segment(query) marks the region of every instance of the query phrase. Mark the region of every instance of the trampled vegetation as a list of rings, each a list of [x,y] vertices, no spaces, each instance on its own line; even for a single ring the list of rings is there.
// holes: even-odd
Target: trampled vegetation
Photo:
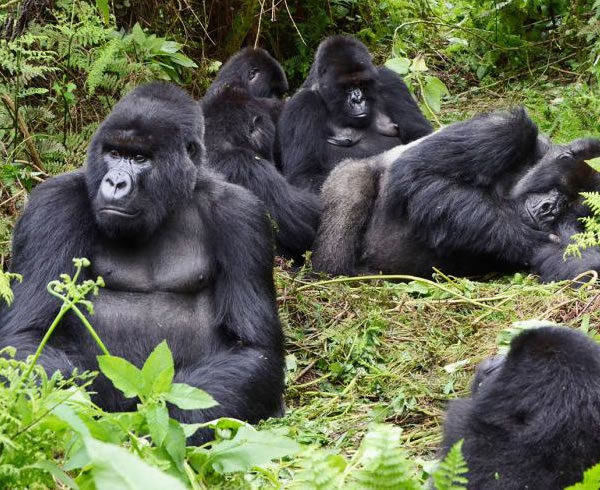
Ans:
[[[600,287],[596,273],[579,278],[586,285],[574,290],[568,282],[542,285],[532,276],[490,277],[485,282],[445,276],[441,270],[433,280],[386,281],[375,279],[315,277],[309,264],[299,270],[280,260],[275,270],[279,308],[287,339],[287,415],[253,427],[229,418],[214,423],[216,441],[204,447],[186,447],[185,437],[201,427],[168,419],[167,401],[185,409],[205,408],[215,402],[204,392],[173,381],[174,363],[167,345],[159,344],[141,369],[106,353],[98,365],[125,397],[141,399],[135,413],[107,414],[93,404],[86,389],[93,375],[81,372],[71,380],[47,376],[40,366],[0,357],[0,487],[6,488],[395,488],[424,488],[432,478],[436,489],[464,488],[465,463],[458,444],[439,467],[435,460],[446,401],[466,395],[477,362],[505,348],[513,334],[540,321],[568,325],[599,339]],[[4,270],[10,255],[10,236],[28,193],[40,180],[81,166],[90,136],[118,99],[130,88],[150,79],[172,80],[200,97],[222,61],[246,43],[263,45],[281,60],[294,88],[305,78],[318,42],[328,34],[346,32],[361,38],[381,62],[402,73],[435,126],[466,118],[483,110],[524,104],[542,130],[558,142],[600,133],[600,4],[591,1],[533,0],[439,2],[398,0],[276,2],[229,0],[196,3],[56,0],[50,8],[32,9],[29,1],[0,4],[0,24],[4,25],[0,47],[0,251]],[[64,303],[63,311],[92,308],[89,300],[102,281],[77,284],[78,272],[87,262],[81,259],[48,289]],[[600,466],[595,466],[574,489],[600,488]],[[0,272],[0,301],[11,303],[9,283],[20,279]],[[588,233],[576,242],[581,246],[598,243],[599,223],[591,219]],[[93,323],[81,323],[81,335],[94,336]],[[600,209],[600,198],[589,195],[591,208]]]

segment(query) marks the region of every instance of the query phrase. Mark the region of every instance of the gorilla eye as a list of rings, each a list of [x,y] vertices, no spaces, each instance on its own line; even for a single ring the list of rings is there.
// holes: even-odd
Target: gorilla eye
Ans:
[[[116,158],[118,158],[120,155],[118,151],[116,150],[111,150],[109,153],[111,157]]]
[[[248,72],[248,80],[251,81],[256,77],[258,73],[258,69],[254,68]]]
[[[140,154],[136,154],[134,158],[135,162],[138,163],[143,163],[147,161],[147,157],[144,155]]]

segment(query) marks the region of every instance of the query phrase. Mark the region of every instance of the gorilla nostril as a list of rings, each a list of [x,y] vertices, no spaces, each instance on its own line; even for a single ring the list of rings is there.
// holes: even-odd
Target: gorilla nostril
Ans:
[[[116,188],[118,190],[123,189],[127,185],[125,181],[121,181],[117,183]]]

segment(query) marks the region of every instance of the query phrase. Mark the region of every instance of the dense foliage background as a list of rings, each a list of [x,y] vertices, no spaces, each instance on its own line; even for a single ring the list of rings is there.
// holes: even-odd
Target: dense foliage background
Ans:
[[[438,275],[435,280],[402,284],[346,281],[322,284],[309,282],[310,267],[295,272],[281,261],[276,269],[280,309],[288,340],[286,417],[261,424],[262,433],[229,421],[220,422],[217,445],[207,448],[185,448],[183,429],[160,424],[157,417],[173,387],[143,393],[145,400],[136,415],[118,418],[102,413],[90,403],[85,392],[86,375],[76,383],[59,379],[46,379],[42,371],[11,361],[0,360],[2,374],[14,382],[10,390],[0,388],[0,487],[75,488],[74,475],[81,488],[115,488],[126,480],[130,488],[166,488],[157,468],[196,488],[225,487],[371,488],[417,488],[430,476],[446,400],[465,394],[476,363],[495,352],[525,320],[535,319],[563,323],[595,335],[599,320],[600,290],[593,276],[589,286],[574,291],[565,284],[539,285],[534,278],[518,275],[482,283]],[[31,189],[40,181],[82,165],[90,135],[120,97],[132,86],[155,78],[175,81],[200,98],[220,64],[245,44],[267,48],[283,63],[293,89],[303,81],[319,41],[331,33],[350,33],[365,42],[377,60],[401,72],[435,126],[493,108],[524,104],[544,131],[558,141],[600,133],[600,0],[301,0],[94,0],[0,0],[0,249],[2,269],[7,267],[12,229]],[[460,488],[464,465],[457,451],[435,478],[437,488]],[[116,360],[116,386],[141,376]],[[169,355],[163,347],[153,360],[169,372]],[[0,296],[9,300],[8,277],[0,274]],[[598,488],[598,471],[590,476],[588,489]],[[202,403],[190,395],[181,403]],[[122,480],[110,480],[126,466]],[[132,461],[122,446],[138,456]]]

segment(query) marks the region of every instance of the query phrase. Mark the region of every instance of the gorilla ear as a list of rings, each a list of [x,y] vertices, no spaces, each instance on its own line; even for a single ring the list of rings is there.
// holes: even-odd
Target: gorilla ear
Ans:
[[[197,145],[193,142],[189,142],[186,147],[186,150],[191,159],[192,158],[196,155],[197,149]]]
[[[250,128],[251,131],[255,131],[258,125],[260,125],[262,122],[262,116],[254,116],[252,120],[252,122]]]

